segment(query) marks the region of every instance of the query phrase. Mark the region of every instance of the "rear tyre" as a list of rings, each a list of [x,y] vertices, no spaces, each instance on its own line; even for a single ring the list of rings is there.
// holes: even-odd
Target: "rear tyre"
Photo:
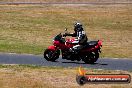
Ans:
[[[97,52],[92,52],[91,54],[84,57],[83,60],[85,63],[89,64],[93,64],[97,61],[99,57],[99,53]]]
[[[59,58],[60,52],[59,50],[55,51],[48,49],[47,48],[44,52],[44,58],[48,61],[53,61],[53,62],[57,59]]]

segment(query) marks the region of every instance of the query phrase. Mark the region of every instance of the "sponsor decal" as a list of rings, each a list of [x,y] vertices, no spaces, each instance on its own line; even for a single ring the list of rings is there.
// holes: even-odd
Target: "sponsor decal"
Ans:
[[[79,85],[82,85],[88,83],[101,83],[108,84],[106,83],[110,84],[108,83],[115,83],[113,84],[118,83],[122,83],[120,84],[125,83],[130,83],[131,81],[131,76],[128,74],[86,74],[86,72],[83,68],[82,70],[82,67],[79,67],[78,72],[79,70],[79,74],[78,75],[77,73],[76,80]]]

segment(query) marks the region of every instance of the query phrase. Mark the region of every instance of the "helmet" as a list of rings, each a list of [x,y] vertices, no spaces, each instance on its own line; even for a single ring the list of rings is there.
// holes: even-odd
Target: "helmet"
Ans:
[[[74,30],[77,31],[81,28],[82,28],[82,24],[78,22],[74,24]]]

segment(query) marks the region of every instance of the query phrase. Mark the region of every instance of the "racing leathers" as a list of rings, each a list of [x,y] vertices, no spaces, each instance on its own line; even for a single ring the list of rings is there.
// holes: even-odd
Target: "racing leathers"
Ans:
[[[88,39],[86,34],[82,27],[81,27],[77,29],[73,29],[75,30],[75,33],[67,34],[65,35],[68,36],[76,37],[75,41],[71,42],[73,43],[77,43],[78,44],[72,47],[74,48],[70,48],[70,51],[73,52],[78,53],[83,47],[87,42]]]

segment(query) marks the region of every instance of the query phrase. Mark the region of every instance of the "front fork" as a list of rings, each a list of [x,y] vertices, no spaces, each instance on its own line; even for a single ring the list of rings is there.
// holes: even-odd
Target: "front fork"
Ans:
[[[55,50],[54,53],[58,53],[57,52],[59,49],[59,47],[55,46]]]
[[[102,52],[100,47],[99,46],[98,52],[102,53],[100,52]]]
[[[52,57],[55,57],[56,54],[59,54],[60,56],[60,52],[59,47],[54,46],[56,47],[55,48],[52,54]]]

